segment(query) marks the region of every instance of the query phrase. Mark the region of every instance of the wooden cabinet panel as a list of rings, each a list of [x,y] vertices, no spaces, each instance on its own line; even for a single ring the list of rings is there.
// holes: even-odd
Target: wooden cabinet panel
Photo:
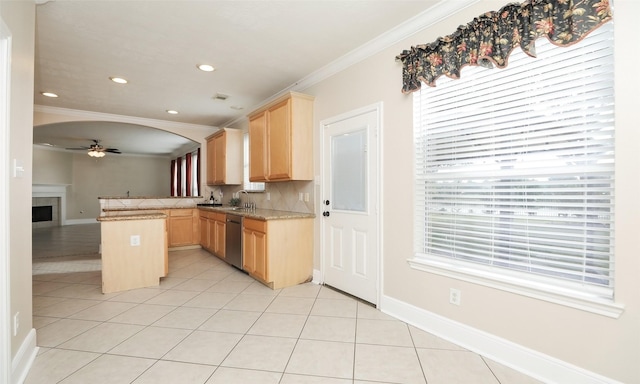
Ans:
[[[223,259],[225,258],[226,240],[226,213],[213,212],[204,210],[200,210],[200,232],[201,240],[200,245],[215,255]]]
[[[266,222],[255,220],[245,218],[243,224],[243,269],[252,276],[266,283],[269,282],[267,254],[267,240],[266,233],[260,230],[266,229]]]
[[[266,140],[266,111],[260,114],[255,116],[250,120],[249,131],[250,144],[249,155],[249,180],[255,182],[261,182],[266,180],[267,171]]]
[[[250,149],[250,181],[259,181],[313,180],[313,97],[293,92],[290,93],[249,115],[250,125],[249,129]]]
[[[291,178],[292,172],[292,164],[291,153],[292,149],[291,136],[291,101],[288,99],[268,110],[269,117],[267,143],[267,150],[269,154],[267,180],[286,180]]]
[[[169,247],[175,247],[199,244],[199,221],[197,213],[197,209],[170,209],[168,212],[168,243]]]
[[[207,167],[207,185],[237,185],[242,184],[243,178],[243,134],[241,130],[224,128],[213,135],[207,138],[207,159],[206,163]]]

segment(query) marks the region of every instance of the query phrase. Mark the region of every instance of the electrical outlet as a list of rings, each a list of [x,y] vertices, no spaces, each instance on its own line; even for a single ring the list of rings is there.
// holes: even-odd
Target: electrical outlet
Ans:
[[[458,306],[461,305],[461,291],[458,289],[450,288],[450,295],[449,300],[451,304],[458,305]]]
[[[270,201],[270,192],[267,192],[266,195],[266,200],[269,201]]]
[[[303,201],[304,197],[304,195],[301,191],[299,194],[299,201]]]
[[[304,196],[304,200],[305,202],[309,202],[309,193],[305,193]]]
[[[18,312],[14,315],[13,324],[13,336],[17,336],[19,328],[19,317],[20,313]]]
[[[133,246],[140,246],[140,235],[131,235],[130,238],[130,245]]]

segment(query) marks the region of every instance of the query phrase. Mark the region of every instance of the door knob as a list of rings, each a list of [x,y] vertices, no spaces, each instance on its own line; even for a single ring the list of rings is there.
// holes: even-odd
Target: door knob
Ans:
[[[324,204],[328,206],[329,204],[330,206],[330,201],[328,200],[324,200]]]
[[[328,211],[324,211],[323,214],[323,216],[327,217],[330,216],[330,212]]]

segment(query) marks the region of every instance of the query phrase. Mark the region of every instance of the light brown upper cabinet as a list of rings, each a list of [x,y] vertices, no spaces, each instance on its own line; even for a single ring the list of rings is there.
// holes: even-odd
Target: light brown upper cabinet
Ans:
[[[255,111],[249,115],[249,144],[250,148],[249,167],[249,180],[257,182],[266,181],[313,180],[313,105],[314,97],[294,92],[291,92]]]
[[[224,128],[207,138],[207,185],[238,185],[242,184],[243,178],[243,135],[242,131],[234,129]]]

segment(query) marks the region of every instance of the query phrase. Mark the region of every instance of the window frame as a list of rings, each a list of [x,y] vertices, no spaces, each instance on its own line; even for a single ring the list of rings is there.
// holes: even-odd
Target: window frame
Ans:
[[[424,254],[416,250],[414,256],[407,261],[412,268],[489,287],[571,307],[615,318],[619,317],[625,307],[611,299],[601,297],[586,290],[582,292],[575,290],[575,284],[565,282],[561,280],[514,270],[493,267],[449,257]],[[416,210],[416,219],[424,220],[426,216],[426,210]],[[429,92],[429,88],[422,91],[414,93],[414,101],[421,96],[420,92]],[[464,81],[466,75],[464,71],[461,75],[461,80],[449,80],[452,81]],[[417,156],[417,147],[413,146],[414,156]],[[420,234],[416,232],[417,240],[420,239]],[[504,71],[506,70],[493,69],[493,71]],[[417,182],[415,188],[420,188]],[[418,163],[414,161],[414,167]]]

